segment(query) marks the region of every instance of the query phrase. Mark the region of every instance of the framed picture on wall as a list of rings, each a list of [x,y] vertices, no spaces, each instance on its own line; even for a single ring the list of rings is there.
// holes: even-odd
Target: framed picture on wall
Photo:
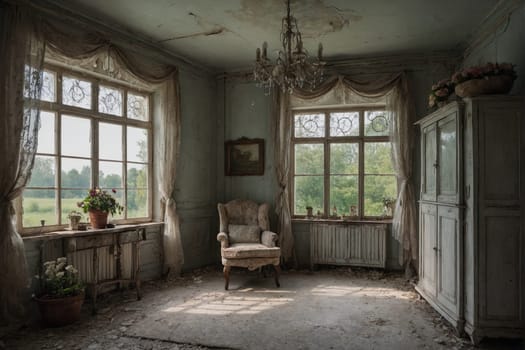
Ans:
[[[237,140],[225,142],[225,174],[229,176],[264,175],[264,139],[254,139],[242,138]]]

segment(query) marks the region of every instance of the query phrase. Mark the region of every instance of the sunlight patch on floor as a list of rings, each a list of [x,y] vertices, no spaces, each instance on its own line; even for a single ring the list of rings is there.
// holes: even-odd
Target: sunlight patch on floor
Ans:
[[[312,294],[317,296],[338,297],[342,297],[351,295],[355,296],[391,298],[402,299],[412,299],[414,294],[414,293],[393,288],[379,287],[348,286],[326,285],[322,284],[315,287],[311,290]]]
[[[258,296],[237,296],[224,293],[206,293],[195,297],[181,304],[164,309],[163,311],[167,313],[177,313],[182,312],[190,314],[220,315],[239,314],[256,314],[274,308],[280,307],[292,301],[292,298],[286,298]]]

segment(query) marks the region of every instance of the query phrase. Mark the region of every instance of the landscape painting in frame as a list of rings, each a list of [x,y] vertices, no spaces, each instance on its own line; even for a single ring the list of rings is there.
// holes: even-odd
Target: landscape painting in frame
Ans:
[[[264,175],[264,139],[254,139],[242,138],[234,141],[227,141],[225,144],[225,156],[226,160],[225,167],[225,171],[226,175],[233,176],[258,175]]]

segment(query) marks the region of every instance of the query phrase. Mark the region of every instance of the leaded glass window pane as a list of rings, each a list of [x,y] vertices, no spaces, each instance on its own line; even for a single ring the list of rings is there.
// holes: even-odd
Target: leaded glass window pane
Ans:
[[[384,111],[366,111],[365,114],[364,122],[365,136],[388,136],[389,132],[390,122],[390,116]]]
[[[41,100],[49,102],[56,102],[56,75],[54,72],[48,71],[44,71],[43,74],[42,86],[41,95]]]
[[[92,104],[92,86],[91,82],[67,76],[63,76],[62,85],[62,103],[66,105],[87,109],[91,109]]]
[[[359,136],[359,112],[339,112],[337,113],[330,113],[330,136]]]
[[[127,117],[133,119],[145,121],[149,120],[149,102],[146,96],[139,95],[131,93],[128,93],[127,98]]]
[[[325,119],[324,114],[317,113],[319,114],[295,114],[295,138],[318,137],[325,137]]]
[[[99,112],[112,115],[118,116],[122,116],[122,103],[123,99],[122,95],[122,91],[111,87],[101,86],[99,87],[98,102],[98,106]]]

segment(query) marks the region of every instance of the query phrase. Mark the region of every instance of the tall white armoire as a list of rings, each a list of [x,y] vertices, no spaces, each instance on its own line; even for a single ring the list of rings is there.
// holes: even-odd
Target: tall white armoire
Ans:
[[[464,99],[463,103],[459,102],[450,103],[418,121],[421,131],[421,185],[419,217],[419,254],[420,258],[418,292],[461,333],[465,331],[475,344],[485,337],[525,337],[525,122],[523,113],[524,97],[499,95]]]

